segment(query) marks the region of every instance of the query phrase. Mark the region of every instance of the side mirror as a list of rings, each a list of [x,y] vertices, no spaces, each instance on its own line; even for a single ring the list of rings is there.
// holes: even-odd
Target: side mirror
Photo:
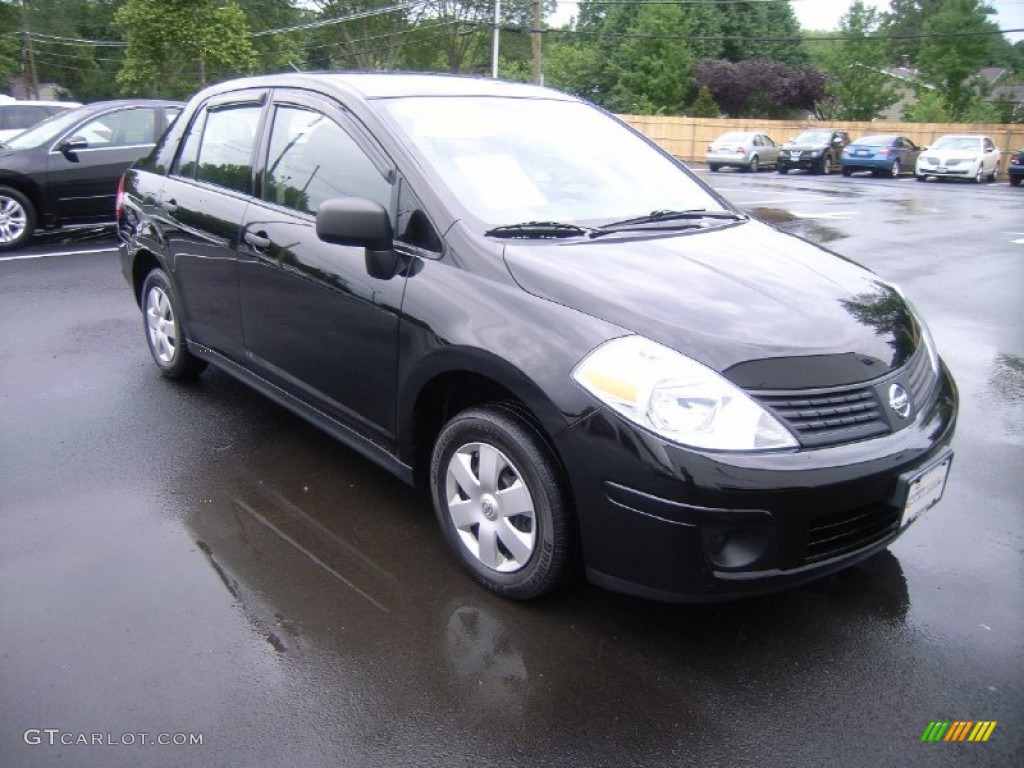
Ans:
[[[75,152],[89,147],[88,141],[83,136],[73,136],[60,142],[57,148],[62,154],[70,160],[75,160]]]
[[[393,231],[387,211],[380,203],[364,198],[346,197],[329,199],[321,204],[317,213],[315,223],[317,235],[323,242],[366,248],[366,267],[369,274],[376,279],[388,280],[396,275],[402,260],[393,247]]]

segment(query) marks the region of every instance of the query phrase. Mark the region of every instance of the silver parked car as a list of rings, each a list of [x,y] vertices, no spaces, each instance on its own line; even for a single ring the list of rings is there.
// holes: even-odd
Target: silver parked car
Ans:
[[[734,167],[754,172],[763,167],[776,165],[780,147],[766,134],[751,132],[731,132],[723,135],[709,145],[706,160],[712,172],[716,172],[722,167]]]

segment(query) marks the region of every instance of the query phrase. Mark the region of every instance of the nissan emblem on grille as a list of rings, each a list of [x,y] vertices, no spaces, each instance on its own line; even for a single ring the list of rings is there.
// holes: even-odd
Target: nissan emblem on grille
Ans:
[[[911,402],[908,394],[904,388],[898,384],[892,384],[889,389],[889,404],[891,408],[901,419],[905,419],[909,417],[911,410]]]

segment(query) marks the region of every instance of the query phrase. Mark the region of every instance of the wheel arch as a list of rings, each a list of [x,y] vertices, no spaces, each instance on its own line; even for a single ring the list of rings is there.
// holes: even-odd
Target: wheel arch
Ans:
[[[554,456],[564,477],[568,477],[552,436],[571,422],[555,403],[523,372],[508,362],[481,350],[447,348],[437,353],[413,376],[408,378],[399,398],[400,408],[398,415],[398,458],[414,467],[414,479],[418,487],[425,487],[432,449],[443,426],[456,414],[471,407],[502,403],[531,424]]]
[[[139,249],[135,254],[132,261],[132,281],[133,293],[138,306],[142,307],[142,288],[149,273],[155,269],[159,268],[163,269],[163,265],[153,252],[146,249]]]
[[[11,188],[23,194],[31,203],[35,209],[36,218],[38,227],[44,226],[44,215],[47,214],[43,192],[39,185],[30,178],[19,174],[0,173],[0,186]]]

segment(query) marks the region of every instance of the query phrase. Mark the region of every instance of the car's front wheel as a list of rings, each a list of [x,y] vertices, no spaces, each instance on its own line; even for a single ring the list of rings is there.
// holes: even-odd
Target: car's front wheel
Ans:
[[[142,291],[142,304],[144,324],[147,341],[154,361],[164,376],[173,379],[189,378],[199,374],[207,365],[206,361],[195,357],[188,349],[174,290],[165,272],[160,269],[154,269],[146,277]]]
[[[757,154],[751,157],[748,169],[750,173],[757,173],[759,169],[759,160]]]
[[[568,571],[575,540],[565,485],[555,458],[535,426],[512,404],[496,404],[467,410],[450,419],[441,432],[433,449],[430,479],[435,512],[447,542],[465,569],[483,586],[507,598],[526,599],[542,596],[560,583]]]
[[[720,168],[720,165],[716,164],[709,164],[709,170],[712,172],[718,172]]]
[[[900,163],[898,159],[895,159],[890,167],[890,175],[892,178],[896,178],[900,175],[901,169]]]
[[[983,164],[979,163],[976,170],[975,174],[973,178],[974,183],[979,184],[983,183],[984,175],[984,171]]]
[[[826,154],[822,160],[820,169],[822,174],[827,175],[831,174],[833,166],[832,159],[830,155]]]
[[[18,248],[26,244],[31,238],[36,226],[36,213],[35,208],[29,199],[19,191],[10,187],[0,185],[0,251],[11,250]]]

